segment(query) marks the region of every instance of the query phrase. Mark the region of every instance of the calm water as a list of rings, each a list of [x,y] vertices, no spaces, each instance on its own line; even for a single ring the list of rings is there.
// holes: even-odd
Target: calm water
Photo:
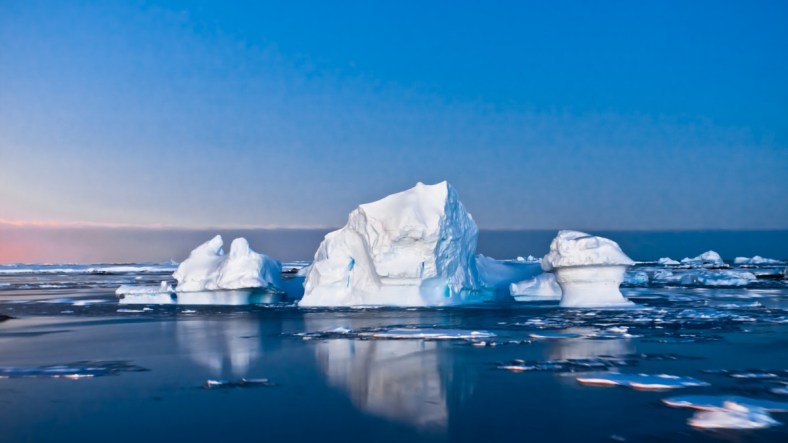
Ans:
[[[699,432],[686,425],[693,411],[663,406],[660,399],[685,394],[734,394],[788,402],[788,397],[770,392],[788,381],[788,293],[782,280],[744,288],[642,287],[624,291],[644,309],[612,311],[560,310],[554,302],[517,303],[469,308],[304,310],[291,305],[222,307],[118,305],[112,290],[123,282],[154,283],[167,275],[151,273],[107,275],[24,275],[0,277],[0,314],[16,317],[0,322],[0,371],[11,378],[0,380],[0,441],[19,442],[70,441],[330,441],[352,442],[483,441],[788,441],[786,426],[757,431]],[[711,386],[664,392],[643,392],[624,387],[598,388],[579,385],[577,376],[597,371],[685,375],[705,381]],[[496,334],[493,339],[445,341],[373,338],[377,332],[410,327],[458,331],[483,330]],[[513,372],[498,367],[517,359],[543,363],[549,360],[580,363],[554,370]],[[775,379],[744,379],[703,370],[774,370]],[[571,338],[535,338],[532,334],[569,333]],[[208,380],[225,381],[227,387],[204,389]],[[94,376],[77,379],[51,377],[58,373]],[[601,369],[584,367],[583,363],[614,362]],[[264,379],[269,382],[243,385],[242,379]],[[776,419],[787,423],[788,414],[773,414]]]

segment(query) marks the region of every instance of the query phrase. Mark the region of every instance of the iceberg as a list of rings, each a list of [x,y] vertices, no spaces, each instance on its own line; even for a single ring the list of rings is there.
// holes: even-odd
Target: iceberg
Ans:
[[[316,253],[305,279],[305,293],[298,306],[343,306],[366,305],[424,306],[447,305],[484,301],[486,291],[482,291],[477,272],[475,254],[478,230],[475,222],[459,200],[457,193],[446,181],[433,185],[418,184],[412,188],[371,203],[363,204],[351,212],[344,227],[326,235]]]
[[[663,257],[658,260],[658,264],[665,266],[678,266],[682,263],[669,257]]]
[[[627,269],[635,263],[620,249],[618,244],[611,240],[577,231],[562,230],[551,242],[549,253],[544,257],[541,263],[542,269],[547,272],[555,272],[557,282],[562,290],[561,307],[607,307],[630,306],[634,304],[624,298],[619,289]]]
[[[771,265],[782,265],[787,262],[775,259],[760,257],[762,256],[755,256],[750,258],[746,257],[737,257],[733,260],[735,265],[744,267],[748,266]]]
[[[692,267],[719,268],[728,267],[717,252],[711,250],[692,258],[685,257],[685,258],[681,260],[680,264],[685,266]]]
[[[173,274],[178,283],[175,289],[178,292],[189,292],[219,290],[229,290],[259,288],[278,290],[282,288],[281,277],[281,263],[265,255],[254,252],[250,247],[246,239],[240,238],[233,240],[228,256],[224,254],[222,237],[218,235],[194,249],[186,260],[181,263]]]
[[[515,283],[510,284],[510,292],[515,299],[519,301],[528,301],[538,297],[542,297],[560,299],[562,293],[561,289],[556,280],[554,273],[545,272],[531,279],[525,280]]]

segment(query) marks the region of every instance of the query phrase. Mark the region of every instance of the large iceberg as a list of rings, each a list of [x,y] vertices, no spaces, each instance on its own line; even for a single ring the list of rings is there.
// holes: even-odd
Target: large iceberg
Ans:
[[[223,240],[219,234],[215,237],[199,246],[192,251],[187,259],[180,264],[172,276],[179,282],[175,290],[179,292],[260,288],[279,290],[282,286],[281,281],[281,263],[265,255],[253,252],[245,238],[238,238],[232,241],[229,254],[225,255],[223,249]]]
[[[412,188],[371,203],[363,204],[351,212],[344,227],[326,235],[317,252],[305,279],[305,293],[299,305],[308,306],[388,305],[407,306],[446,305],[480,301],[475,252],[478,233],[476,223],[462,205],[454,188],[445,181],[434,185],[418,184]]]
[[[551,243],[549,252],[542,260],[543,271],[555,273],[556,279],[562,290],[561,307],[604,307],[633,305],[620,293],[619,286],[624,278],[627,268],[635,263],[625,255],[617,243],[611,240],[577,231],[563,230],[558,233]]]

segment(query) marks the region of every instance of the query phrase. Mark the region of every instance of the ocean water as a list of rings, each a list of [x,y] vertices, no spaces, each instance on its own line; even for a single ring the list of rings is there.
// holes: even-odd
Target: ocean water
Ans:
[[[290,299],[268,305],[228,306],[147,305],[119,304],[113,290],[123,284],[154,285],[170,276],[174,263],[97,266],[98,265],[0,266],[0,441],[19,442],[77,441],[81,442],[200,441],[474,442],[483,441],[589,442],[788,441],[788,425],[745,431],[699,431],[687,424],[695,410],[669,407],[661,400],[682,395],[732,395],[788,403],[788,281],[781,276],[785,265],[729,270],[756,273],[763,277],[739,287],[714,287],[695,282],[667,281],[654,278],[661,266],[643,262],[634,271],[647,273],[649,282],[623,287],[624,294],[639,305],[636,309],[608,310],[560,309],[555,301],[508,302],[458,308],[406,309],[300,309]],[[666,390],[643,390],[625,386],[598,387],[581,384],[577,379],[637,373],[691,377],[702,385]],[[480,238],[480,250],[494,251],[525,240],[504,236],[497,240]],[[687,255],[656,251],[637,258]],[[788,423],[788,412],[771,414],[781,423]],[[299,278],[288,275],[290,285],[298,287]],[[673,268],[676,275],[695,271]]]

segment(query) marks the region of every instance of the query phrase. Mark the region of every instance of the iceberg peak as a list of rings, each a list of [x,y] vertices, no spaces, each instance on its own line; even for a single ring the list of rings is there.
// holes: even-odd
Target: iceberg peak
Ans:
[[[304,306],[388,305],[409,306],[444,305],[464,302],[467,291],[478,288],[475,254],[478,229],[471,215],[466,211],[453,187],[447,181],[431,185],[420,183],[407,190],[390,195],[374,202],[361,204],[349,214],[347,225],[326,235],[317,252],[305,282],[305,293],[299,305]]]

